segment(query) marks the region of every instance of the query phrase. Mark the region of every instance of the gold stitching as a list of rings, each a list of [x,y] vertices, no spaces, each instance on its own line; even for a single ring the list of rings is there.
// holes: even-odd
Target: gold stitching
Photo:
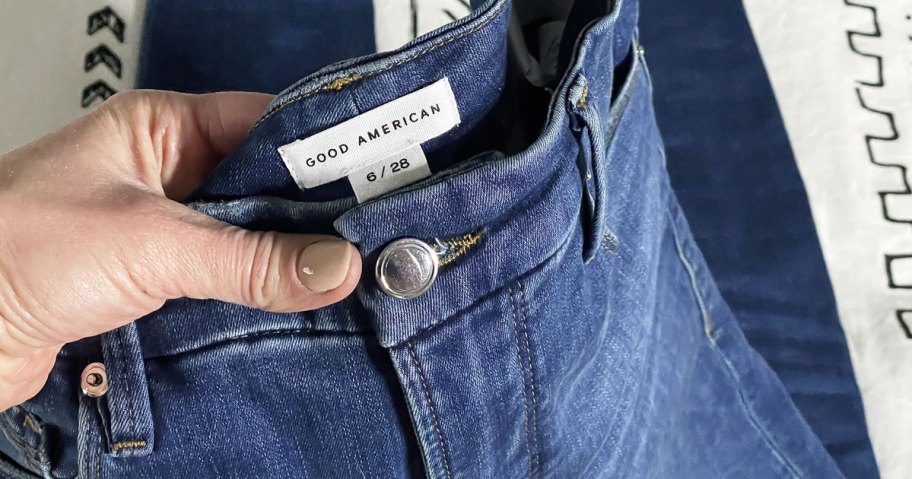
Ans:
[[[124,441],[117,443],[113,444],[112,447],[113,452],[117,452],[123,449],[127,449],[140,448],[145,447],[148,443],[145,441]]]
[[[586,108],[587,104],[587,99],[589,92],[588,82],[584,81],[583,90],[580,98],[577,103],[577,108]]]
[[[467,252],[472,247],[478,243],[483,233],[479,230],[478,232],[467,234],[459,238],[444,241],[440,241],[440,244],[449,248],[455,248],[454,252],[446,254],[440,261],[440,265],[443,266],[452,262]]]
[[[41,428],[30,415],[26,414],[24,417],[23,425],[24,424],[35,432],[41,434]]]
[[[346,86],[359,80],[363,76],[359,73],[355,73],[348,76],[335,79],[330,82],[323,85],[318,89],[322,91],[331,90],[339,91]]]

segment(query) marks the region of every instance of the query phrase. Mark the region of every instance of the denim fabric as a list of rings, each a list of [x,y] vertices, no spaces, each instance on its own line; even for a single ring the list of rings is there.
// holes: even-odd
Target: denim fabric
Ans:
[[[295,81],[331,63],[375,51],[373,31],[372,0],[327,1],[323,0],[216,0],[192,1],[146,0],[146,11],[141,46],[140,61],[136,82],[138,87],[198,93],[214,91],[237,90],[276,93]]]
[[[365,260],[364,276],[354,295],[339,304],[300,314],[268,313],[213,301],[179,300],[123,329],[67,347],[42,393],[21,408],[47,424],[48,459],[34,464],[9,442],[0,449],[35,471],[44,466],[51,477],[191,477],[752,477],[843,477],[837,466],[796,408],[778,376],[749,344],[715,284],[670,188],[651,100],[652,82],[635,42],[636,2],[583,2],[590,17],[566,33],[575,46],[567,72],[551,96],[528,93],[507,52],[508,0],[490,0],[463,19],[420,38],[400,50],[331,65],[285,90],[274,102],[245,140],[194,194],[192,207],[217,218],[253,229],[336,233],[357,244]],[[285,169],[275,148],[337,124],[444,77],[451,83],[463,122],[456,129],[423,144],[433,176],[358,206],[344,180],[301,192]],[[446,264],[427,293],[408,301],[387,296],[378,289],[372,268],[382,247],[397,238],[412,237],[432,243],[466,235],[479,239]],[[97,400],[78,395],[79,370],[91,360],[104,360],[111,378],[109,394]],[[516,134],[529,142],[516,148]]]
[[[771,87],[740,1],[688,0],[672,11],[661,0],[643,0],[640,31],[655,78],[655,106],[666,149],[670,179],[712,272],[750,342],[778,374],[798,407],[848,477],[874,478],[878,473],[866,426],[863,407],[805,191]],[[680,38],[688,39],[683,50]]]

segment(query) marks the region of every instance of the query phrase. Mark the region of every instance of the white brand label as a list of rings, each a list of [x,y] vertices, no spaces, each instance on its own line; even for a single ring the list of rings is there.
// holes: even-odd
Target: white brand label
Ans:
[[[381,161],[351,173],[348,177],[359,203],[366,201],[403,186],[410,184],[427,177],[431,175],[426,158],[420,145],[415,145]]]
[[[301,189],[312,188],[345,177],[355,171],[383,160],[401,151],[445,133],[460,123],[458,107],[448,79],[445,77],[437,82],[389,102],[312,136],[279,147],[278,151],[295,181]]]

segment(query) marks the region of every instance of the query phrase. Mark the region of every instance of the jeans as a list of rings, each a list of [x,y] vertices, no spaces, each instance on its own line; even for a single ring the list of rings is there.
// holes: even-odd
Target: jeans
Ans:
[[[502,477],[842,477],[836,464],[793,403],[781,380],[751,346],[718,290],[670,188],[651,98],[653,84],[636,40],[636,2],[578,2],[567,23],[568,69],[553,92],[527,89],[510,57],[507,39],[510,1],[490,0],[463,19],[420,38],[400,50],[334,64],[281,92],[239,149],[230,154],[192,197],[192,207],[219,219],[253,229],[339,234],[357,245],[365,260],[364,276],[354,295],[336,305],[298,314],[269,313],[214,301],[178,300],[127,327],[65,347],[46,387],[34,400],[2,413],[0,450],[18,464],[47,477]],[[462,120],[458,127],[423,144],[433,176],[358,205],[344,180],[299,190],[276,151],[278,147],[320,131],[445,77],[452,86]],[[381,292],[372,268],[386,244],[405,237],[443,246],[438,277],[424,294],[406,301]],[[110,388],[100,399],[79,395],[79,372],[90,361],[105,362]]]
[[[215,91],[238,90],[274,93],[327,64],[374,52],[374,40],[372,34],[371,0],[349,0],[334,2],[311,0],[260,0],[248,2],[231,0],[179,2],[163,0],[146,0],[147,4],[137,82],[140,87],[198,93]]]
[[[740,1],[690,0],[671,12],[662,0],[642,0],[640,29],[655,79],[655,109],[666,149],[671,183],[692,226],[695,237],[720,288],[749,341],[779,375],[798,408],[848,477],[877,478],[877,469],[866,426],[863,407],[807,197],[774,95]],[[691,37],[683,53],[679,38]]]

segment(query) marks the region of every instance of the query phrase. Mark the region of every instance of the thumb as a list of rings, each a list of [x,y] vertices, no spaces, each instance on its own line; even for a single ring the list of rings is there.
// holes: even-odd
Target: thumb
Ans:
[[[158,258],[162,280],[173,285],[163,287],[168,298],[186,297],[200,299],[215,299],[276,312],[291,312],[315,309],[341,300],[353,291],[361,275],[361,259],[356,247],[343,239],[330,236],[251,231],[219,222],[190,209],[193,220],[182,219],[179,227],[185,234],[168,235],[171,239],[164,252],[165,260]]]

